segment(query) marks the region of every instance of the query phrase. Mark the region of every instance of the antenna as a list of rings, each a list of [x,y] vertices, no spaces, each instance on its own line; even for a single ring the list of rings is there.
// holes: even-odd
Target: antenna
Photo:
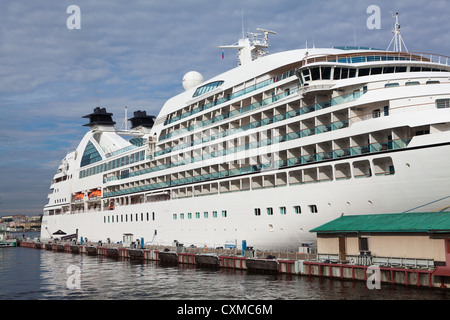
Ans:
[[[244,24],[244,11],[242,7],[242,39],[246,38],[245,37]]]
[[[393,51],[396,52],[401,52],[402,50],[402,43],[405,48],[406,52],[408,52],[408,50],[405,44],[401,35],[400,28],[399,20],[398,18],[399,14],[395,12],[395,14],[391,11],[392,16],[394,24],[394,29],[393,27],[392,33],[394,33],[394,35],[387,49],[387,52],[393,42]]]

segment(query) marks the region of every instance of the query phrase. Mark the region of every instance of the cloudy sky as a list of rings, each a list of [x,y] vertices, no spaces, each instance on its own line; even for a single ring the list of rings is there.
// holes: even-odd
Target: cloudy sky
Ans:
[[[130,113],[139,109],[156,116],[166,100],[183,91],[181,83],[184,74],[192,70],[199,71],[207,79],[236,66],[236,52],[226,51],[224,60],[217,45],[233,44],[241,35],[243,17],[245,31],[255,31],[259,27],[277,31],[277,35],[271,37],[271,52],[304,48],[306,43],[320,47],[347,45],[367,46],[386,49],[392,37],[392,20],[390,11],[399,12],[403,36],[409,51],[430,52],[450,56],[450,0],[409,1],[343,0],[336,1],[272,0],[169,0],[128,1],[84,0],[28,0],[14,1],[0,0],[0,216],[15,214],[33,215],[42,213],[56,168],[68,151],[74,149],[84,134],[86,119],[80,118],[99,106],[113,113],[118,127],[122,125],[126,105]],[[380,29],[368,29],[367,22],[371,15],[366,12],[370,5],[379,6],[381,14]],[[67,29],[67,20],[72,21],[67,9],[71,4],[80,7],[80,29]]]

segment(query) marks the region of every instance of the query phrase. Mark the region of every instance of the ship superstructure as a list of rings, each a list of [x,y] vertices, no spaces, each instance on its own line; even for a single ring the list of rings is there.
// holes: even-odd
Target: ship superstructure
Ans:
[[[261,29],[265,36],[263,41],[244,39],[232,47],[239,50],[238,67],[206,81],[197,73],[188,73],[183,81],[186,91],[168,100],[157,117],[148,116],[145,111],[136,111],[131,119],[131,130],[116,130],[111,114],[99,107],[87,116],[89,129],[75,151],[64,158],[52,183],[49,203],[45,206],[41,238],[48,238],[57,229],[94,241],[126,242],[132,239],[144,238],[146,243],[167,245],[176,240],[187,245],[204,246],[239,246],[243,239],[256,248],[292,248],[315,240],[310,230],[341,215],[447,210],[450,206],[450,170],[446,163],[450,150],[450,66],[445,56],[357,47],[311,48],[269,54],[261,53],[268,45],[267,35],[273,31]]]

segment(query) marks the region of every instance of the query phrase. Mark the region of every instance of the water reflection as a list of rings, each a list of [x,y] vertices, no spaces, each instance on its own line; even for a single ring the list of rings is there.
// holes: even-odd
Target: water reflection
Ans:
[[[255,274],[240,270],[224,269],[204,269],[186,265],[170,266],[162,265],[152,261],[139,261],[114,259],[109,257],[84,255],[23,248],[0,250],[0,299],[46,299],[111,300],[227,300],[231,299],[244,300],[362,300],[450,299],[449,290],[421,288],[387,284],[383,283],[380,290],[369,290],[364,282],[347,280],[343,281],[324,278],[282,274]],[[80,289],[69,289],[67,281],[71,275],[66,272],[71,264],[80,270]]]

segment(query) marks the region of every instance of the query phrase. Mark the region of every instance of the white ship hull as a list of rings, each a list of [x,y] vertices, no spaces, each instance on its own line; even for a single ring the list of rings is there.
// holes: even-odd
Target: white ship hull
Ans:
[[[391,155],[396,167],[396,174],[389,176],[378,176],[319,182],[275,188],[270,188],[174,200],[116,207],[114,211],[94,212],[44,217],[42,228],[42,237],[48,237],[45,230],[63,230],[68,233],[78,233],[78,236],[91,241],[105,241],[109,238],[112,243],[123,241],[123,234],[132,234],[134,240],[144,238],[145,243],[164,245],[170,245],[176,240],[185,245],[216,247],[235,244],[239,247],[244,239],[253,248],[272,249],[292,249],[315,241],[315,234],[308,231],[342,215],[403,212],[415,212],[436,211],[448,208],[450,204],[450,167],[448,163],[450,145],[445,145],[408,151],[404,150]],[[173,213],[185,212],[185,218],[174,220]],[[318,212],[313,214],[308,206],[316,204]],[[293,206],[301,206],[301,214],[296,214],[293,210]],[[261,216],[255,216],[254,208],[261,208]],[[280,207],[287,207],[285,216],[280,214]],[[128,215],[128,222],[120,222],[122,215]],[[267,215],[266,208],[273,208],[273,215]],[[222,209],[227,211],[227,218],[221,216]],[[212,211],[217,211],[217,218],[212,217]],[[193,214],[191,219],[186,218],[189,211]],[[200,218],[195,217],[195,212],[200,212]],[[208,212],[208,218],[204,218],[204,212]],[[156,220],[151,219],[154,211]],[[133,221],[130,221],[129,215],[133,215]],[[379,154],[367,158],[379,157]]]

